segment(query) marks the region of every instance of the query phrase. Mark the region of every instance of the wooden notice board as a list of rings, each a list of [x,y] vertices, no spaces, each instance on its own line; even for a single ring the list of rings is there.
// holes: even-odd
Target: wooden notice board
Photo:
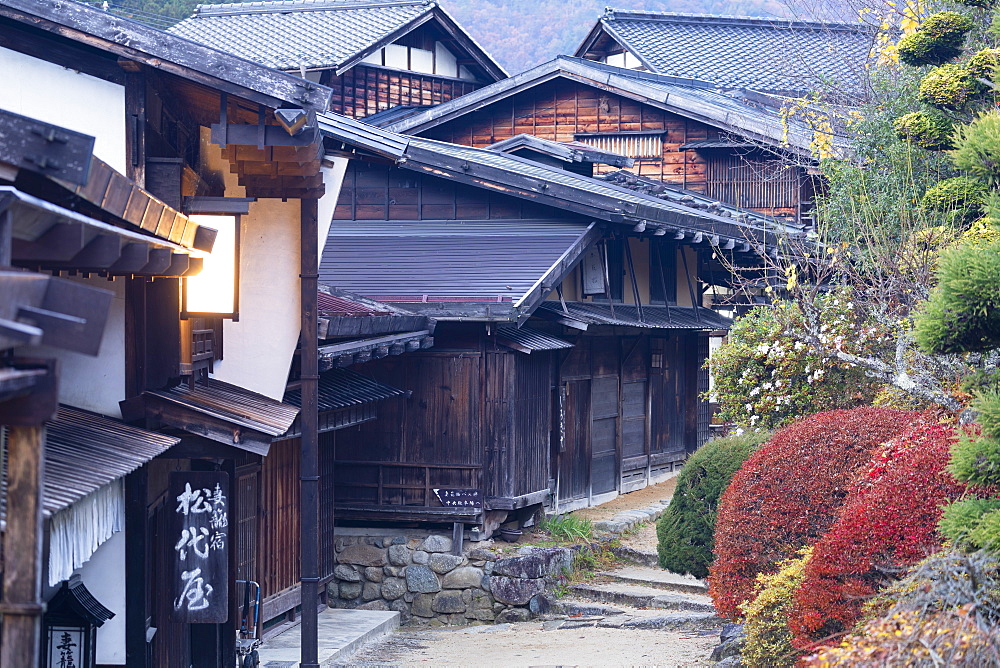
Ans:
[[[181,623],[222,623],[228,620],[228,551],[230,547],[228,520],[229,490],[229,476],[224,472],[200,472],[187,471],[170,473],[169,498],[173,512],[169,540],[173,541],[172,595],[173,599],[172,620]]]

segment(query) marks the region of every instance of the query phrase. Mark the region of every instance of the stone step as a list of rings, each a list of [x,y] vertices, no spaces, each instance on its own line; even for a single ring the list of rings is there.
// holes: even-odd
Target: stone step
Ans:
[[[714,607],[709,597],[701,595],[677,592],[668,592],[659,588],[621,583],[583,583],[569,586],[570,591],[575,596],[601,602],[647,609],[651,608],[714,613]]]
[[[708,587],[706,583],[691,576],[680,575],[664,569],[639,566],[624,566],[613,570],[597,573],[602,577],[625,583],[638,585],[671,591],[703,595],[707,595]]]
[[[562,599],[561,602],[567,612],[575,610],[585,611],[591,614],[570,614],[565,618],[559,618],[544,622],[543,630],[568,629],[590,627],[640,629],[666,629],[716,632],[726,622],[710,612],[691,612],[679,611],[666,614],[661,610],[632,608],[625,606],[618,608],[588,604],[587,602]]]
[[[622,560],[652,568],[658,568],[659,564],[658,555],[654,552],[646,552],[622,545],[617,545],[610,548],[611,552],[617,557]]]
[[[318,616],[318,658],[321,665],[346,660],[363,645],[377,640],[393,632],[399,627],[400,617],[398,612],[333,609],[325,609]],[[299,628],[291,628],[268,640],[258,649],[262,668],[292,668],[299,665],[301,650]]]

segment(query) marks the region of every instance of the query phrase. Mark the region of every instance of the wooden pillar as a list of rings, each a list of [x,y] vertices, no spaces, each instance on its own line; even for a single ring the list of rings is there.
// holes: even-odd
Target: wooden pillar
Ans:
[[[0,666],[37,666],[39,661],[41,622],[44,606],[41,601],[42,511],[41,501],[44,476],[43,456],[45,433],[44,425],[30,426],[9,426],[7,432],[8,476],[6,530],[3,540],[5,563],[3,578],[3,602],[0,606],[3,616],[0,650]]]
[[[147,465],[125,476],[125,536],[126,544],[125,565],[126,635],[125,639],[126,665],[133,668],[144,668],[147,664],[147,588],[148,573],[146,566],[147,542]]]
[[[319,570],[318,528],[319,516],[318,500],[319,482],[318,433],[318,324],[317,320],[318,296],[318,205],[315,199],[302,199],[301,204],[300,280],[301,286],[301,406],[300,417],[302,430],[301,441],[300,486],[301,599],[302,603],[301,638],[301,668],[318,668],[318,614],[317,609]]]

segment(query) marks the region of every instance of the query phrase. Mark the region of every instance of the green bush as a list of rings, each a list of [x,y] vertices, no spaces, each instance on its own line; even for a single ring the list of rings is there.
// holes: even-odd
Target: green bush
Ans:
[[[996,5],[996,0],[955,0],[960,4],[971,7],[988,10],[993,9]]]
[[[986,48],[973,55],[966,66],[969,73],[973,78],[980,78],[994,81],[996,71],[1000,63],[1000,49],[994,48]]]
[[[1000,185],[1000,114],[992,112],[978,116],[971,124],[957,127],[953,140],[955,149],[950,155],[956,167],[993,186]]]
[[[954,130],[954,124],[946,117],[939,113],[924,111],[920,111],[907,114],[896,119],[893,124],[896,134],[899,138],[928,150],[946,150],[952,148],[951,137]]]
[[[964,435],[953,449],[949,467],[949,472],[957,479],[975,485],[994,486],[1000,476],[1000,441],[988,436],[978,436]]]
[[[938,263],[938,286],[915,316],[915,335],[918,342],[925,350],[934,354],[948,354],[968,352],[984,352],[1000,346],[1000,243],[995,242],[987,245],[963,245],[943,250]]]
[[[976,96],[980,89],[980,85],[971,77],[969,72],[964,66],[952,63],[938,66],[926,74],[921,81],[918,91],[918,99],[929,105],[945,109],[960,109]]]
[[[796,557],[780,562],[776,573],[759,575],[757,579],[758,587],[757,594],[751,601],[741,604],[746,641],[741,657],[745,665],[751,668],[777,668],[795,665],[800,652],[793,647],[791,641],[792,637],[788,624],[788,616],[796,592],[805,577],[805,569],[812,552],[812,546],[799,551]]]
[[[965,36],[975,26],[971,19],[955,12],[946,11],[936,13],[927,18],[916,33],[903,37],[897,46],[899,57],[902,63],[914,66],[931,65],[940,65],[960,55]]]
[[[670,504],[657,523],[659,566],[677,573],[690,574],[699,578],[707,577],[713,554],[715,524],[719,500],[735,473],[758,446],[767,440],[767,434],[760,432],[747,432],[711,440],[691,455],[680,472]]]
[[[987,188],[980,181],[966,177],[955,177],[941,181],[927,190],[921,201],[921,208],[926,212],[937,212],[946,214],[947,222],[963,227],[980,217],[987,193]]]
[[[955,502],[945,507],[938,527],[942,535],[956,545],[968,545],[973,543],[972,533],[977,529],[981,521],[988,515],[996,515],[1000,518],[1000,499],[970,498]]]

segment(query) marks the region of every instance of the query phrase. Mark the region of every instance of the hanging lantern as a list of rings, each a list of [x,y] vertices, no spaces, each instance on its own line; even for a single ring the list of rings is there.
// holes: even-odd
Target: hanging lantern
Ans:
[[[42,666],[49,668],[94,668],[96,664],[96,630],[115,614],[99,603],[87,589],[78,574],[65,581],[47,606],[43,621],[43,647]]]

